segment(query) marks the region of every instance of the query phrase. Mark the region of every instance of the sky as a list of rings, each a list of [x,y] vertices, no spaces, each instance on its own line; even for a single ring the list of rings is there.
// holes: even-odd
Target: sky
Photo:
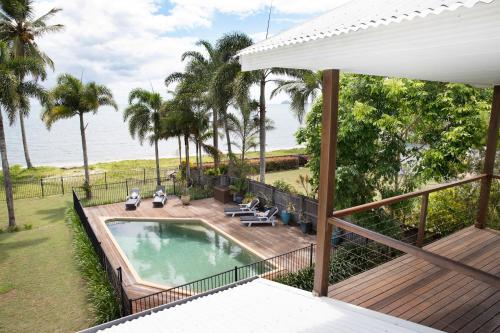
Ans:
[[[36,14],[42,14],[54,7],[62,8],[62,12],[58,13],[51,23],[62,23],[66,28],[61,32],[47,35],[38,41],[39,47],[54,60],[56,69],[44,84],[48,87],[54,85],[56,76],[61,73],[70,73],[87,81],[95,81],[111,88],[120,107],[125,107],[129,90],[137,87],[152,89],[166,95],[167,90],[163,83],[164,78],[169,74],[176,71],[182,71],[184,65],[181,61],[181,54],[188,50],[197,50],[196,40],[204,39],[214,42],[225,33],[238,31],[248,34],[255,42],[265,38],[268,13],[271,0],[122,0],[113,1],[93,0],[40,0],[35,2]],[[273,0],[270,27],[270,36],[320,14],[341,4],[347,0]],[[281,103],[285,96],[280,96],[272,102]]]

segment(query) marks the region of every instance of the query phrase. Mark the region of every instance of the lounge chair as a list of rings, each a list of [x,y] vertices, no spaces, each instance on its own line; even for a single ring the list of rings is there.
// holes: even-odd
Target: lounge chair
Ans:
[[[256,198],[247,204],[241,204],[237,207],[233,207],[225,208],[223,212],[227,215],[231,215],[232,217],[236,216],[247,215],[255,215],[257,212],[257,207],[259,203],[259,199]]]
[[[137,188],[133,188],[131,191],[129,196],[127,196],[125,204],[125,208],[128,209],[134,209],[138,207],[141,201],[140,192],[141,191]]]
[[[271,223],[274,228],[276,220],[275,216],[278,212],[278,208],[277,207],[273,207],[263,213],[258,213],[254,216],[244,216],[240,217],[240,220],[242,224],[248,224],[248,227],[252,226],[252,224],[266,224]]]
[[[153,207],[157,207],[159,208],[164,207],[164,205],[167,199],[165,191],[165,186],[158,185],[154,194],[153,199]]]

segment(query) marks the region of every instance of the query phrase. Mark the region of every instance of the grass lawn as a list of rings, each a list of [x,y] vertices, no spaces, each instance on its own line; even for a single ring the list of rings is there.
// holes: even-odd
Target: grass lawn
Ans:
[[[86,300],[86,288],[73,261],[70,229],[65,225],[64,213],[70,202],[70,196],[56,196],[43,199],[21,200],[15,201],[17,216],[17,221],[21,231],[14,233],[0,233],[0,332],[66,332],[78,330],[91,326],[93,321]],[[0,225],[4,230],[7,219],[5,203],[0,201]],[[23,230],[23,224],[32,224],[33,230]]]
[[[304,194],[304,190],[302,186],[296,182],[300,174],[301,175],[307,175],[311,176],[309,168],[302,167],[302,168],[294,170],[281,171],[269,173],[266,174],[266,183],[271,185],[277,180],[282,180],[290,184],[295,187],[295,188],[299,193]],[[258,175],[250,177],[253,179],[257,180],[259,179]]]

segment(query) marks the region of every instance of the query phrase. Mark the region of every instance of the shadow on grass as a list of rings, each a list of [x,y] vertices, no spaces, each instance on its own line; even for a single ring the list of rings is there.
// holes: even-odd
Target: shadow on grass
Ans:
[[[65,213],[69,205],[65,205],[61,207],[42,209],[37,210],[37,215],[41,220],[48,221],[51,223],[57,222],[64,221]]]
[[[4,241],[17,233],[8,233],[0,235],[0,253],[2,254],[0,257],[0,263],[4,261],[8,258],[10,252],[15,251],[21,248],[31,247],[36,246],[49,240],[49,237],[43,237],[29,240],[25,240],[8,243]]]

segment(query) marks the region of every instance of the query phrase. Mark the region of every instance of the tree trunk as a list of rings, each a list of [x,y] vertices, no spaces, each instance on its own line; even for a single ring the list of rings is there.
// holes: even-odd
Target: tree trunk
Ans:
[[[85,181],[85,186],[90,186],[90,178],[88,165],[87,148],[85,131],[86,129],[84,124],[83,113],[79,112],[80,128],[81,134],[82,148],[84,165]]]
[[[25,159],[27,168],[32,168],[33,166],[30,159],[27,141],[25,127],[24,120],[24,116],[21,111],[19,114],[20,126],[21,130],[22,142],[24,151]]]
[[[178,138],[178,142],[179,156],[179,168],[181,167],[182,163],[182,150],[181,137],[180,135],[176,138]]]
[[[202,154],[202,150],[201,141],[199,144],[199,160],[200,164],[199,171],[201,176],[203,176],[203,165]]]
[[[190,177],[191,179],[190,169],[189,150],[189,137],[188,135],[184,135],[185,152],[186,166],[186,179],[189,185]]]
[[[8,160],[6,143],[4,130],[3,123],[2,113],[0,109],[0,150],[2,163],[3,179],[4,183],[6,200],[8,215],[8,225],[11,229],[16,226],[14,207],[13,193],[12,184],[10,176],[10,172]]]
[[[157,185],[161,185],[160,165],[159,156],[158,141],[156,138],[154,142],[155,152],[156,169]]]
[[[213,144],[214,147],[217,152],[219,151],[218,146],[218,116],[217,112],[214,108],[212,111],[213,117]],[[214,165],[215,169],[220,167],[220,162],[219,155],[217,154],[215,155],[214,156]]]
[[[230,135],[229,128],[227,123],[227,119],[225,119],[224,122],[225,132],[227,144],[228,154],[230,156],[232,156],[232,151]]]
[[[265,87],[266,83],[264,75],[263,75],[260,82],[260,101],[259,105],[260,111],[259,136],[260,144],[260,152],[259,156],[260,160],[260,182],[265,183],[266,163],[266,106],[265,91]]]

